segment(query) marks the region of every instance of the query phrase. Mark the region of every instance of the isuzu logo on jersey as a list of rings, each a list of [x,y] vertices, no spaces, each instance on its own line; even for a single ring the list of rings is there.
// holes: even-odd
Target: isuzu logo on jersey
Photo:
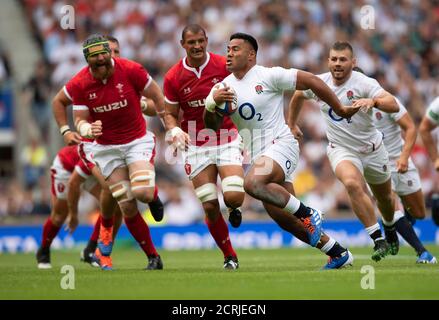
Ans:
[[[205,99],[200,100],[188,101],[188,105],[191,107],[204,107],[205,105]]]
[[[121,101],[105,105],[96,107],[93,108],[93,111],[97,113],[101,113],[119,109],[127,106],[127,99],[123,99],[125,100]]]

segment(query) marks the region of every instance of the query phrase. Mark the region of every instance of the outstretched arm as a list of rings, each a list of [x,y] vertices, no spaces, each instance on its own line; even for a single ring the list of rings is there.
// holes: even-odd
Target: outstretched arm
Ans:
[[[367,112],[367,110],[374,107],[379,109],[382,111],[389,113],[394,113],[399,111],[399,107],[393,95],[386,91],[383,91],[381,94],[374,98],[366,98],[355,100],[352,105],[356,107],[360,106],[360,108],[365,108]]]
[[[353,116],[360,108],[359,106],[343,106],[337,97],[331,89],[318,77],[311,73],[299,70],[297,73],[296,90],[306,90],[310,89],[322,100],[332,107],[336,114],[344,118],[349,118]]]
[[[66,225],[66,229],[72,234],[76,228],[78,224],[78,205],[80,197],[81,192],[80,188],[81,184],[86,180],[78,174],[77,170],[73,170],[73,172],[69,180],[69,186],[67,198],[68,202],[68,216]]]

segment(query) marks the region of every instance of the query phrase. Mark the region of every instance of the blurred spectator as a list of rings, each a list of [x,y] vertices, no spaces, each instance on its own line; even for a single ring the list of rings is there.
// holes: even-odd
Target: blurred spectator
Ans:
[[[48,157],[46,147],[40,143],[37,139],[31,138],[30,144],[24,147],[21,153],[21,163],[23,168],[24,176],[24,185],[27,190],[31,190],[36,187],[42,178],[44,178],[48,168]]]
[[[36,122],[43,137],[47,143],[49,124],[52,119],[51,107],[49,103],[50,102],[51,86],[49,76],[46,65],[43,61],[39,61],[36,65],[34,74],[26,85],[24,89],[30,96],[31,113],[32,117]]]

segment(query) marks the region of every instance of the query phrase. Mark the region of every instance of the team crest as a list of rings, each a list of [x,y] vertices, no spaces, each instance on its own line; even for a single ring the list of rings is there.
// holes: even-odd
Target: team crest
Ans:
[[[346,94],[349,101],[352,101],[354,99],[354,95],[352,90],[348,90]]]
[[[382,113],[380,112],[376,112],[375,116],[377,120],[381,120],[382,118]]]
[[[189,175],[190,175],[191,171],[191,165],[188,163],[186,163],[184,167],[185,169],[186,174]]]
[[[65,189],[65,185],[62,183],[58,183],[57,185],[57,189],[59,193],[63,193]]]
[[[255,88],[256,93],[259,94],[263,93],[263,89],[262,85],[256,85]]]
[[[215,84],[219,82],[220,80],[215,77],[215,78],[212,79],[212,83]]]
[[[116,86],[117,90],[118,88],[119,93],[123,93],[123,86],[125,86],[121,83],[118,83]]]

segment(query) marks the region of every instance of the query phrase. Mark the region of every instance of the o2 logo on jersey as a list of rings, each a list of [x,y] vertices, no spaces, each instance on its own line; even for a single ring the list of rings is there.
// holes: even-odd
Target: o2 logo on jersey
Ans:
[[[352,121],[352,119],[350,118],[346,118],[340,117],[334,112],[332,107],[330,107],[328,111],[328,113],[331,119],[337,122],[339,122],[345,119],[346,119],[347,123],[351,123]]]
[[[290,170],[292,165],[291,161],[289,160],[287,160],[285,164],[287,170]]]
[[[240,117],[244,119],[245,120],[252,120],[256,115],[256,119],[257,121],[261,121],[263,120],[262,115],[260,112],[256,113],[256,111],[254,107],[251,103],[245,103],[241,105],[240,105],[238,110]]]

